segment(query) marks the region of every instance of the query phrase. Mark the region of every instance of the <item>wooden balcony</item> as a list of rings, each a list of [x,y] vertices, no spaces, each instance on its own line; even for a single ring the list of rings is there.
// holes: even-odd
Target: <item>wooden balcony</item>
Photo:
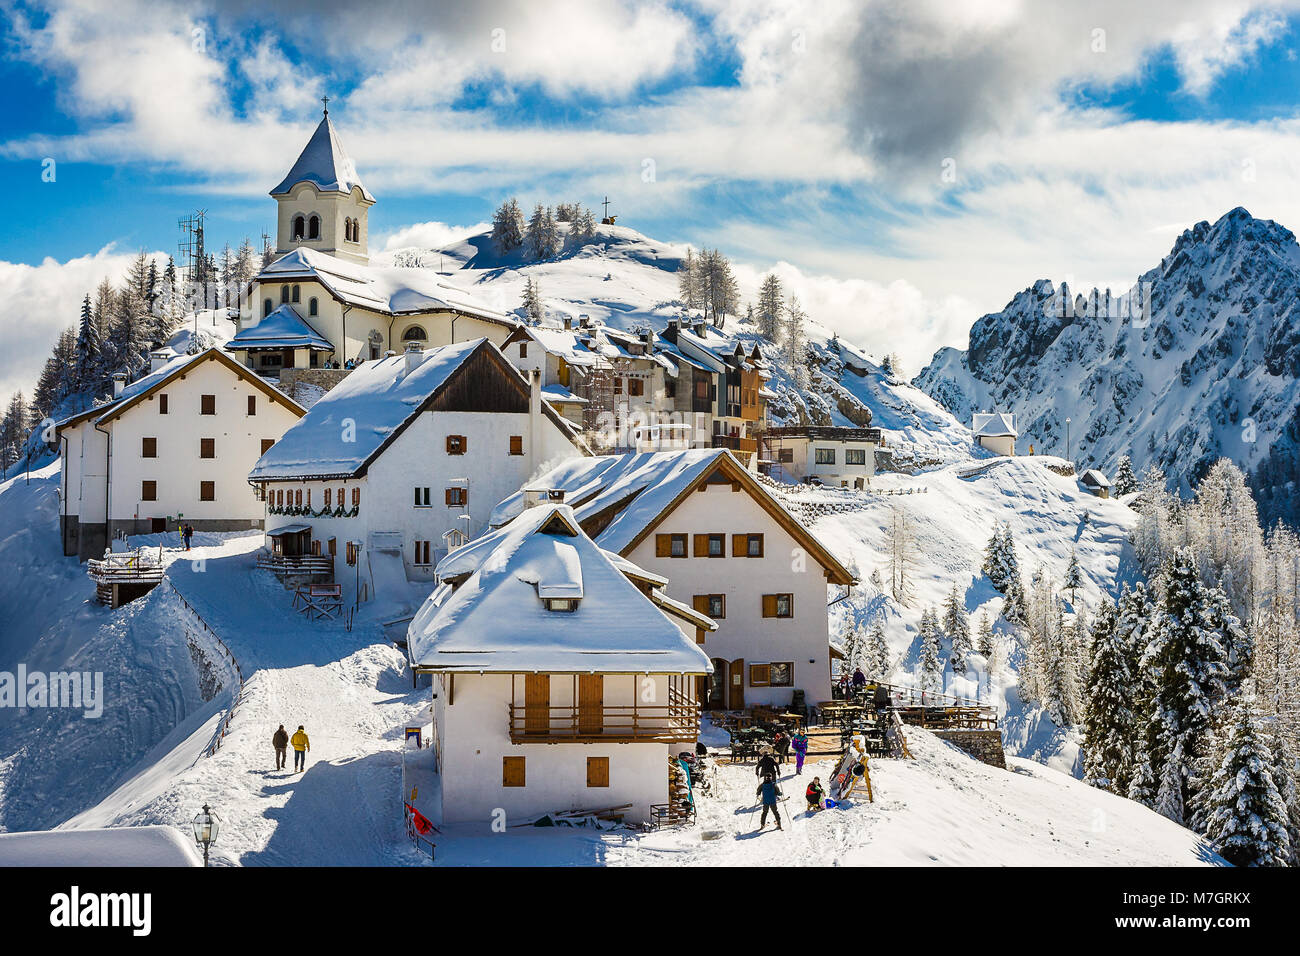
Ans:
[[[544,706],[510,703],[509,708],[510,741],[516,744],[539,743],[692,743],[698,738],[700,709],[697,703],[681,700],[667,705],[620,705],[582,706],[576,705]]]

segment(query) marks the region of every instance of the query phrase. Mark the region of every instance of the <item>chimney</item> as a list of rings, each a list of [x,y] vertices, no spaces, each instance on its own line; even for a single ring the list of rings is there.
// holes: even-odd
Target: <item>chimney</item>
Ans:
[[[701,338],[706,337],[706,323],[702,321],[696,321],[693,326],[693,330],[695,335]]]
[[[169,362],[171,357],[170,353],[163,350],[158,350],[150,353],[150,373],[156,372]]]
[[[115,373],[112,378],[113,384],[113,395],[114,399],[121,399],[126,381],[126,375],[123,373]]]
[[[592,327],[591,319],[589,314],[579,314],[579,328],[588,329]]]
[[[409,374],[418,368],[422,360],[422,347],[420,343],[412,341],[406,344],[404,355],[404,374]]]
[[[567,314],[563,316],[562,321],[564,330],[572,330],[572,317]]]
[[[530,387],[529,404],[528,435],[528,445],[526,451],[529,459],[530,471],[535,470],[539,466],[541,459],[539,448],[541,431],[542,403],[541,369],[531,369],[528,373]]]
[[[642,336],[645,347],[645,351],[647,355],[653,354],[654,350],[654,344],[655,334],[652,329],[647,328],[642,331]]]

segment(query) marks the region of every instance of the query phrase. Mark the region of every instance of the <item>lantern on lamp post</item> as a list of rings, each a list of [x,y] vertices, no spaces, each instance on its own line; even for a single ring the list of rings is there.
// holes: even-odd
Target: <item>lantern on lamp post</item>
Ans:
[[[209,847],[216,842],[220,825],[220,820],[217,814],[211,810],[208,805],[204,804],[201,810],[195,817],[193,821],[193,831],[196,844],[203,848],[204,867],[208,867],[209,853]]]

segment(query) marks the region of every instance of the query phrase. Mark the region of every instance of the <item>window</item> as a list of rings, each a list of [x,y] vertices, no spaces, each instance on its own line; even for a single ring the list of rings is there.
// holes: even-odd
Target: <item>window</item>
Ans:
[[[274,439],[261,439],[261,454],[265,454],[274,445],[275,441]]]
[[[346,562],[348,566],[356,566],[358,558],[358,547],[355,542],[349,541],[346,545]]]
[[[793,463],[794,459],[794,450],[791,448],[782,448],[778,450],[778,462],[783,463]]]
[[[522,436],[510,436],[509,443],[509,454],[513,456],[520,456],[524,454],[523,445],[523,440]]]
[[[142,437],[142,447],[141,456],[145,458],[157,458],[157,441],[156,437]]]
[[[527,358],[527,343],[522,341],[519,345],[519,357],[522,359]]]
[[[615,394],[622,394],[623,388],[623,378],[617,376],[613,378],[613,390]]]
[[[424,328],[418,325],[413,325],[404,332],[402,337],[403,341],[423,341],[427,339],[427,335]]]
[[[157,483],[153,480],[144,480],[141,484],[141,501],[157,501]]]
[[[716,620],[725,619],[726,615],[726,600],[724,594],[694,595],[693,606],[696,611]]]
[[[587,788],[609,788],[609,757],[587,757]]]
[[[327,510],[331,507],[332,489],[328,488],[324,488],[324,506]]]
[[[215,483],[212,481],[200,481],[200,501],[215,501]]]
[[[418,508],[426,508],[431,507],[431,489],[428,487],[414,487],[414,506]],[[326,493],[328,497],[328,488]]]
[[[165,393],[160,393],[158,397],[159,400],[158,405],[160,414],[168,414],[168,395]]]
[[[779,594],[766,594],[762,596],[762,617],[767,618],[793,618],[793,594],[785,593]]]
[[[845,450],[845,464],[850,465],[865,466],[866,462],[866,449],[859,449],[849,448]]]
[[[294,285],[292,288],[292,294],[291,298],[294,303],[300,303],[300,286]]]
[[[309,486],[306,490],[306,494],[305,503],[307,508],[310,509],[312,504],[312,490]]]
[[[308,304],[309,306],[308,310],[309,316],[314,317],[318,315],[318,301],[317,297],[311,297]]]
[[[694,557],[722,558],[726,556],[725,535],[721,534],[696,534],[694,538]]]
[[[526,778],[525,756],[503,756],[503,787],[524,787]]]
[[[263,316],[264,318],[270,315],[273,310],[273,300],[269,297],[263,300]]]
[[[282,305],[289,301],[290,289],[288,283],[281,286],[280,295],[280,301]]]
[[[463,507],[467,506],[467,489],[462,487],[450,487],[445,490],[445,502],[448,507]]]
[[[308,221],[308,238],[314,240],[320,238],[320,216],[313,214]]]
[[[769,669],[769,686],[776,687],[788,687],[793,686],[793,662],[773,662],[768,665]]]
[[[547,611],[567,612],[571,612],[576,610],[579,603],[577,599],[569,598],[548,598],[543,600]]]
[[[297,489],[295,493],[295,507],[301,507],[303,503],[303,493],[302,489]]]
[[[329,556],[334,557],[336,556],[336,538],[332,537],[327,540],[327,549]]]
[[[337,491],[337,506],[341,509],[345,507],[345,495],[344,490],[341,486]]]
[[[676,380],[669,378],[665,380],[664,387],[664,391],[665,397],[671,399],[676,397]]]
[[[255,416],[257,411],[257,401],[255,395],[249,395],[247,398],[247,415],[251,416]]]
[[[200,457],[203,459],[211,459],[215,458],[215,440],[211,438],[200,438]]]
[[[414,564],[417,566],[427,566],[431,564],[431,542],[418,540],[414,542],[415,550]]]
[[[656,534],[656,557],[687,558],[687,536],[683,534]]]
[[[446,450],[448,455],[460,455],[465,454],[467,447],[467,437],[459,435],[448,435],[446,439]]]
[[[695,382],[695,398],[698,400],[708,400],[710,397],[710,384],[707,379],[697,379]]]
[[[201,396],[201,415],[215,415],[215,395],[207,394]]]
[[[762,558],[764,554],[764,537],[762,533],[750,533],[733,535],[732,553],[734,557]]]
[[[351,499],[353,508],[359,508],[360,500],[360,487],[356,487],[352,489],[352,494]]]
[[[770,664],[751,663],[749,667],[749,684],[753,687],[764,687],[769,686],[770,678]]]
[[[292,221],[292,233],[291,238],[295,240],[304,238],[305,232],[305,221],[303,216],[299,215],[294,217]]]
[[[836,453],[834,448],[817,448],[815,451],[815,463],[818,465],[834,465],[836,462]]]
[[[640,379],[628,378],[628,394],[632,397],[639,397],[644,395],[644,381]]]

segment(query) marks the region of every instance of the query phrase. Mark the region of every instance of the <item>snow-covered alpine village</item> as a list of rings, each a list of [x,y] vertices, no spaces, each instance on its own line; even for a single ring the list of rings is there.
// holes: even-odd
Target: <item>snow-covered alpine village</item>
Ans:
[[[1197,873],[1206,894],[1232,869],[1289,869],[1300,859],[1300,512],[1297,508],[1300,246],[1291,230],[1244,207],[1300,221],[1300,205],[1255,144],[1256,179],[1218,183],[1197,159],[1062,171],[1045,155],[1004,167],[975,128],[966,153],[944,140],[923,183],[894,166],[938,100],[965,111],[980,59],[928,50],[980,38],[1005,63],[1023,57],[1021,34],[991,21],[952,24],[957,4],[894,4],[878,38],[849,6],[813,30],[783,7],[583,4],[556,15],[587,39],[562,83],[539,50],[572,50],[555,25],[508,3],[482,21],[409,34],[388,13],[334,12],[323,62],[302,59],[302,13],[252,12],[259,38],[230,35],[230,13],[179,2],[145,28],[128,14],[50,1],[6,8],[15,76],[34,65],[71,83],[51,92],[38,77],[0,140],[20,238],[0,255],[5,400],[0,413],[0,867],[1041,867]],[[1128,120],[1115,91],[1142,84],[1159,49],[1202,58],[1195,97],[1215,97],[1217,70],[1240,71],[1300,29],[1289,13],[1205,2],[1156,19],[1114,10],[1111,61],[1033,57],[1056,83],[1035,122],[1091,123],[1092,135],[1192,137],[1189,118]],[[804,42],[862,90],[821,89],[875,132],[845,154],[818,106],[797,120],[777,100],[817,98]],[[680,77],[662,31],[699,28],[736,60],[736,84]],[[1145,172],[1187,182],[1141,193],[1127,216],[1088,216],[1089,202]],[[702,138],[735,135],[737,151],[686,158],[670,140],[688,116]],[[1134,892],[1101,903],[1107,921],[1185,901]],[[168,142],[193,133],[195,110],[223,132],[201,159]],[[1251,920],[1222,893],[1188,920]],[[893,33],[906,38],[910,58],[864,67]],[[608,135],[630,140],[632,172],[610,170]],[[1295,128],[1253,119],[1259,137],[1295,147]],[[911,90],[914,68],[952,83],[945,92]],[[1078,14],[1054,13],[1050,31],[1086,31]],[[1047,188],[1052,216],[1033,218],[1034,190]],[[793,140],[766,156],[760,127]],[[360,59],[330,66],[345,35]],[[751,132],[741,107],[771,114]],[[1054,100],[1066,83],[1089,105]]]

